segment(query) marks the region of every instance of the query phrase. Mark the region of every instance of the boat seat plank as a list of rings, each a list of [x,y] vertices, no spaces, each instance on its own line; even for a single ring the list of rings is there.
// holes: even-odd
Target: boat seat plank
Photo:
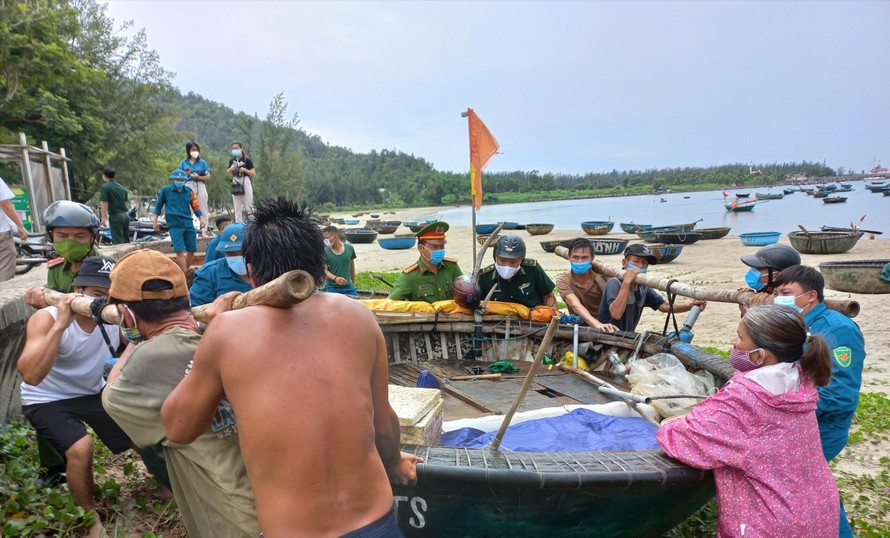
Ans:
[[[614,402],[616,400],[597,391],[595,387],[589,383],[573,375],[568,374],[564,375],[542,376],[536,376],[536,383],[553,391],[557,392],[584,404],[601,404]]]

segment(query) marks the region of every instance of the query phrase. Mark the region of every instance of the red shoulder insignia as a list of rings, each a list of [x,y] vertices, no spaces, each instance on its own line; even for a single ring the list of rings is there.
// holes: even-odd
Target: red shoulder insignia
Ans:
[[[415,263],[408,267],[403,270],[403,274],[408,274],[418,269],[419,268],[418,264]]]
[[[51,268],[65,263],[66,261],[65,259],[61,257],[57,257],[47,262],[47,268]]]

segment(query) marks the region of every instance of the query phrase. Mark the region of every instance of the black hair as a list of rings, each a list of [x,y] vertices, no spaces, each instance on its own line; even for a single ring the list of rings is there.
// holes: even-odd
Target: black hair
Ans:
[[[295,202],[279,197],[273,200],[261,202],[256,204],[247,224],[242,245],[242,250],[246,263],[251,265],[257,285],[265,284],[291,270],[303,270],[310,274],[317,284],[321,285],[325,275],[326,257],[322,233],[312,215],[314,209],[305,203]]]
[[[196,149],[200,154],[201,149],[197,142],[190,141],[188,142],[187,142],[185,146],[186,158],[190,158],[190,153],[192,149]]]
[[[217,216],[214,222],[217,229],[220,230],[221,228],[221,224],[222,224],[226,222],[233,222],[233,218],[227,215]]]
[[[241,142],[236,140],[231,143],[231,145],[238,145],[239,147],[242,151],[241,157],[244,158],[249,158],[249,157],[244,146]]]
[[[806,323],[803,316],[790,307],[771,304],[762,304],[749,309],[742,320],[751,339],[757,347],[771,351],[779,362],[792,363],[799,359],[805,374],[819,386],[826,386],[830,380],[832,371],[831,360],[827,344],[823,338],[817,335],[808,336]]]
[[[594,257],[593,247],[589,239],[583,238],[575,238],[570,244],[568,250],[569,256],[577,249],[585,249],[589,250],[592,258]]]
[[[339,235],[339,231],[337,227],[330,225],[332,226],[327,226],[322,229],[322,233],[333,233]]]
[[[171,299],[150,299],[139,301],[123,302],[140,320],[151,323],[157,323],[162,321],[174,314],[184,311],[190,311],[190,305],[189,296],[188,295]],[[159,291],[172,290],[173,286],[170,282],[160,279],[152,279],[145,282],[142,287],[142,291]]]
[[[815,290],[817,293],[817,298],[819,302],[824,302],[824,278],[818,270],[812,267],[803,265],[795,265],[782,270],[778,275],[774,284],[774,289],[786,284],[796,283],[800,285],[805,292]]]
[[[116,172],[114,168],[110,167],[107,167],[103,168],[102,172],[104,176],[110,179],[114,179],[116,174]]]

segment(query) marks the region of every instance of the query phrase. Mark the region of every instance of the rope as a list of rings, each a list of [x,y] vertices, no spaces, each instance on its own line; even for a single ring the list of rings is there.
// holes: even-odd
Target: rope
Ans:
[[[116,357],[116,351],[112,345],[109,337],[104,327],[105,322],[101,317],[101,311],[107,304],[107,297],[100,297],[93,300],[90,306],[90,311],[92,319],[96,322],[102,336],[111,354],[111,357]]]
[[[666,336],[670,321],[673,320],[674,330],[675,328],[675,333],[679,338],[680,332],[677,322],[674,309],[674,305],[677,295],[675,292],[671,291],[671,286],[679,281],[675,279],[670,279],[667,285],[667,289],[669,308],[668,314],[665,320],[662,336]]]

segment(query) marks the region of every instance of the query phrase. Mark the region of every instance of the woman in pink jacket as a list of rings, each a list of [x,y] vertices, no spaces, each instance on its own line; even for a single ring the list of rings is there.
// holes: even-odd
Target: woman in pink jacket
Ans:
[[[762,305],[751,308],[740,322],[729,361],[739,371],[718,393],[699,404],[687,416],[664,422],[657,434],[658,443],[668,455],[693,467],[713,470],[717,489],[718,516],[718,536],[773,537],[779,536],[836,538],[838,534],[839,502],[837,487],[822,453],[815,411],[818,398],[816,387],[827,385],[831,375],[831,364],[826,343],[818,336],[808,337],[804,318],[791,308],[777,305]]]

